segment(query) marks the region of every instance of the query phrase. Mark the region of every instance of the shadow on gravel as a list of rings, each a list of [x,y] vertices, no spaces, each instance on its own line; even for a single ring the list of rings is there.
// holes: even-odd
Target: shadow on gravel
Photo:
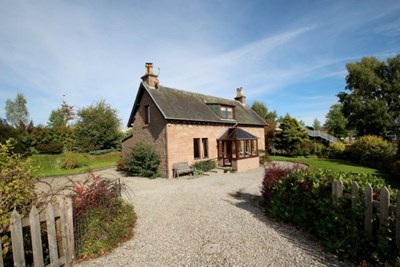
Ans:
[[[251,213],[256,218],[276,231],[282,236],[288,240],[296,246],[300,248],[319,262],[327,266],[351,266],[351,264],[340,262],[332,255],[328,253],[321,255],[322,248],[317,245],[317,241],[307,234],[297,229],[293,226],[277,222],[269,219],[265,214],[265,209],[260,202],[262,201],[261,196],[247,193],[243,192],[240,190],[235,192],[228,194],[233,198],[242,202],[234,202],[227,200],[226,201],[233,205],[237,207],[245,210]]]

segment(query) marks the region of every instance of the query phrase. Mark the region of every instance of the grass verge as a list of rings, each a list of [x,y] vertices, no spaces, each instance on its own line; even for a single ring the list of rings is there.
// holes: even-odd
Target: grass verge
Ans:
[[[286,161],[303,163],[308,165],[312,169],[324,169],[338,171],[348,173],[363,173],[370,174],[381,177],[394,188],[400,188],[400,182],[393,178],[390,174],[377,169],[372,168],[360,165],[349,161],[337,159],[322,158],[312,157],[294,157],[274,156],[270,156],[269,159],[276,161]]]
[[[53,176],[65,175],[69,175],[81,173],[103,168],[116,166],[121,156],[121,152],[113,152],[102,155],[96,155],[82,154],[84,161],[81,167],[70,169],[66,169],[62,167],[63,163],[63,154],[55,155],[44,155],[40,154],[31,156],[32,164],[36,169],[35,174],[40,177]]]
[[[78,253],[79,259],[84,260],[100,256],[109,252],[123,242],[130,239],[133,233],[133,228],[136,221],[136,216],[133,207],[120,201],[120,204],[114,205],[112,209],[108,209],[103,207],[98,207],[92,208],[80,217],[78,217],[78,223],[85,223],[84,230],[79,237],[82,241],[82,246]]]

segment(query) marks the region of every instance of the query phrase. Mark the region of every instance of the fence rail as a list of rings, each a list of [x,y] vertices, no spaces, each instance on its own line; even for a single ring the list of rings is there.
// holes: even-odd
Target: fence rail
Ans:
[[[29,225],[32,245],[33,263],[35,267],[40,266],[44,266],[43,250],[43,246],[41,234],[41,223],[46,222],[47,238],[50,260],[50,266],[72,266],[73,257],[75,254],[74,242],[73,213],[72,201],[69,197],[58,200],[58,205],[55,209],[51,203],[47,205],[46,210],[40,213],[34,205],[30,212],[29,217],[21,218],[20,214],[15,209],[10,216],[10,225],[7,231],[11,233],[11,240],[14,266],[26,266],[25,253],[23,238],[23,228]],[[4,262],[1,241],[0,237],[0,267],[4,267]]]
[[[390,204],[390,193],[387,187],[383,187],[380,191],[379,196],[379,201],[373,198],[374,193],[371,185],[367,185],[364,190],[364,204],[365,208],[364,215],[364,227],[365,231],[372,235],[373,233],[373,216],[374,208],[379,210],[379,231],[383,231],[387,227],[389,218],[391,215],[395,215],[395,239],[397,248],[400,250],[400,192],[397,196],[395,205]],[[359,199],[360,195],[359,193],[360,187],[356,182],[352,182],[352,189],[351,193],[343,193],[343,181],[334,181],[332,184],[332,194],[335,205],[339,203],[339,199],[343,197],[352,201],[352,208],[355,209],[360,201]]]

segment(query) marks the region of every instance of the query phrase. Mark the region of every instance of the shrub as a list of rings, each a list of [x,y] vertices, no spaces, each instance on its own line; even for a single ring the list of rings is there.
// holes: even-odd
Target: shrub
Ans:
[[[275,186],[278,181],[285,177],[289,173],[290,169],[288,168],[283,168],[276,164],[273,164],[267,168],[265,168],[264,178],[262,184],[262,188],[261,192],[263,200],[267,203],[271,198],[272,188]]]
[[[207,160],[203,161],[200,161],[193,164],[192,167],[194,170],[202,172],[206,172],[216,168],[216,162],[213,160]]]
[[[289,172],[285,178],[278,181],[272,189],[271,197],[266,210],[268,215],[276,219],[301,227],[318,238],[327,250],[338,255],[340,259],[359,263],[364,260],[374,265],[392,264],[400,254],[394,252],[394,227],[390,225],[387,232],[380,234],[384,242],[378,243],[379,237],[375,235],[370,238],[363,228],[364,212],[363,198],[362,190],[360,190],[360,198],[356,208],[352,210],[350,201],[342,198],[337,206],[333,205],[331,194],[331,184],[334,180],[341,179],[347,192],[351,191],[351,182],[356,181],[362,189],[367,184],[372,184],[375,192],[384,186],[384,180],[371,175],[343,173],[324,170],[319,170],[306,173],[300,172]],[[395,196],[397,191],[393,190],[391,195]],[[374,218],[374,229],[378,227]]]
[[[104,150],[100,150],[90,151],[89,154],[92,155],[102,155],[113,152],[114,151],[116,150],[113,149],[102,149]]]
[[[62,143],[54,142],[52,143],[42,144],[38,144],[36,147],[36,149],[40,152],[38,153],[47,154],[60,154],[63,152],[64,146]]]
[[[0,233],[3,233],[4,229],[3,227],[8,227],[10,215],[15,208],[22,216],[26,216],[29,213],[31,206],[36,198],[34,187],[35,178],[33,174],[33,170],[29,160],[22,160],[19,154],[15,154],[12,152],[13,148],[9,139],[3,144],[0,143]],[[6,236],[2,236],[3,249],[2,250],[4,257],[10,249],[10,240]]]
[[[400,179],[400,160],[395,161],[392,165],[391,164],[390,170],[392,174],[395,178]]]
[[[300,143],[296,144],[294,152],[293,151],[292,156],[305,156],[305,157],[310,155],[312,151],[312,146],[313,146],[311,141],[307,139],[305,139]]]
[[[351,158],[355,161],[361,164],[367,165],[372,167],[381,168],[383,167],[393,160],[397,152],[397,147],[393,144],[377,136],[367,135],[360,138],[350,146],[349,151]]]
[[[342,158],[343,154],[345,153],[346,147],[344,143],[337,141],[339,142],[335,142],[329,145],[328,150],[328,156],[331,158]]]
[[[62,168],[69,169],[73,169],[81,167],[87,165],[87,158],[83,155],[84,154],[67,151],[66,151],[63,156],[62,159]]]
[[[316,143],[313,145],[312,154],[319,156],[323,155],[322,154],[326,149],[325,145],[320,143]]]
[[[138,176],[145,177],[154,178],[159,176],[159,169],[160,159],[158,155],[152,147],[139,143],[132,150],[128,155],[125,160],[125,164],[127,169],[127,174],[131,176]]]
[[[74,210],[76,218],[76,226],[78,246],[77,250],[79,257],[84,258],[98,256],[110,251],[114,247],[131,236],[136,217],[132,206],[124,203],[121,199],[121,190],[125,189],[119,182],[105,179],[90,173],[88,177],[82,182],[73,182],[71,197],[73,198]]]

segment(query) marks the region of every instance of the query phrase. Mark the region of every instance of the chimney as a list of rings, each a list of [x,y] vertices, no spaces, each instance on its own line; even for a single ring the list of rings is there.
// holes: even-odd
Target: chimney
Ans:
[[[144,75],[141,77],[142,81],[146,83],[149,87],[157,89],[159,84],[158,76],[153,73],[153,64],[151,63],[145,63],[145,75]]]
[[[237,95],[234,99],[239,102],[243,105],[245,106],[246,104],[246,96],[244,94],[243,89],[244,88],[241,87],[237,88]]]

